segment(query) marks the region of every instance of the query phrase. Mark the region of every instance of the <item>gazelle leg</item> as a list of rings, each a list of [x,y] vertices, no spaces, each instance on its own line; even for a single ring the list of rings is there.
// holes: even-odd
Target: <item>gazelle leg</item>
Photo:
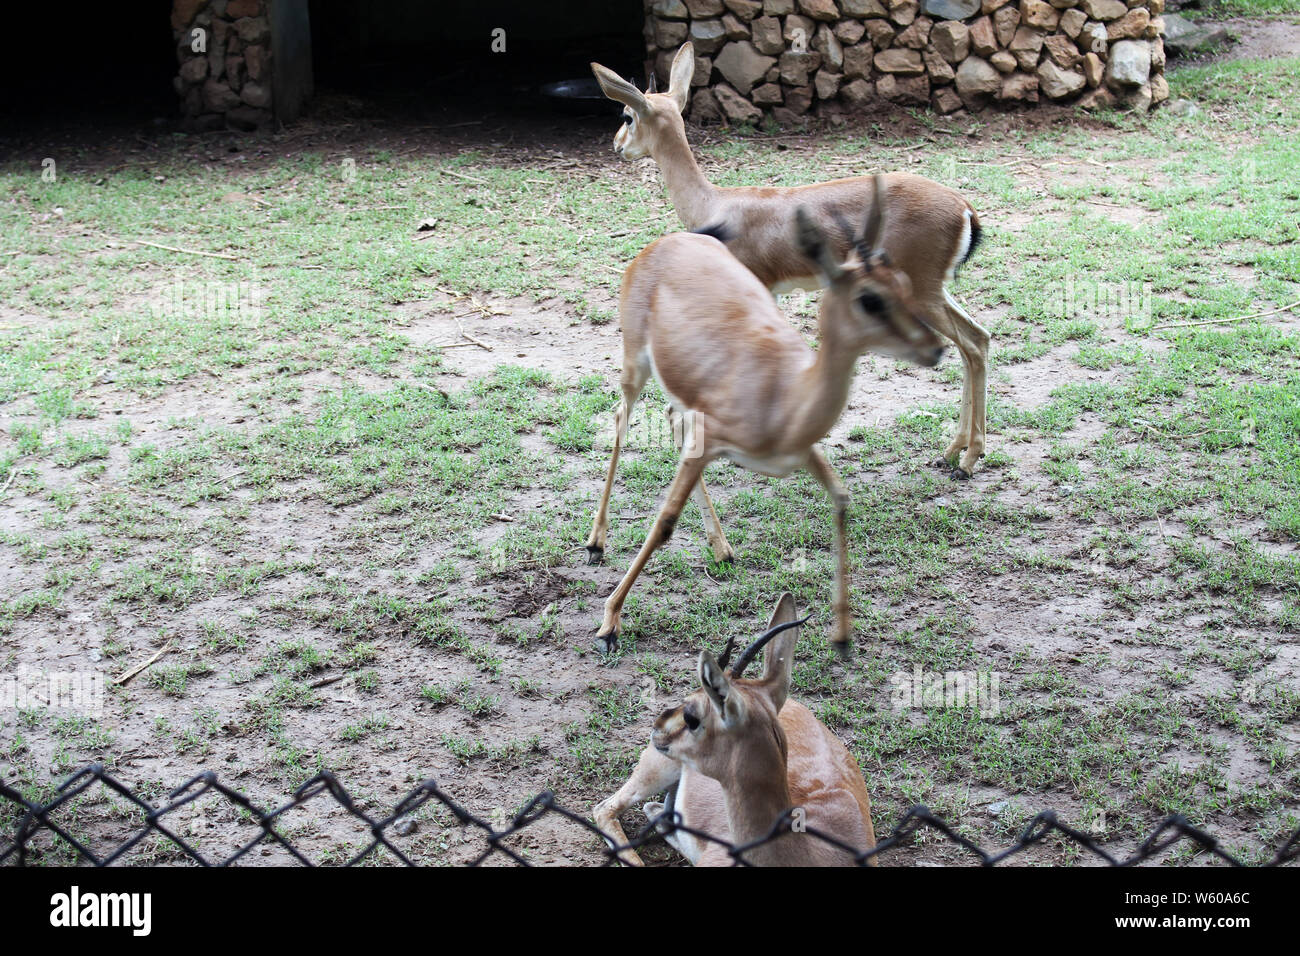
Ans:
[[[735,563],[735,553],[725,536],[701,475],[700,480],[692,493],[695,501],[703,515],[708,542],[715,561],[719,563]]]
[[[613,447],[602,494],[585,547],[588,553],[588,564],[598,564],[602,561],[607,539],[608,523],[608,507],[618,462],[632,412],[644,382],[623,381],[623,397],[615,414],[615,433]]]
[[[972,374],[970,361],[965,350],[958,344],[958,350],[963,366],[963,375],[962,392],[958,424],[952,440],[940,458],[935,462],[936,466],[943,468],[956,468],[960,453],[968,446],[971,404],[970,399]]]
[[[684,455],[680,461],[675,478],[669,488],[666,499],[642,547],[618,586],[606,601],[602,624],[596,638],[597,649],[612,653],[621,630],[620,618],[623,605],[632,586],[655,550],[670,539],[681,511],[709,460],[707,455],[689,456]]]
[[[708,494],[703,474],[692,493],[693,498],[703,517],[707,539],[715,561],[719,563],[730,563],[735,561],[735,554],[728,542],[722,529],[711,499]],[[678,452],[682,451],[684,440],[680,414],[673,406],[669,405],[666,413]]]
[[[611,848],[629,843],[619,818],[629,808],[676,785],[681,777],[682,765],[651,747],[647,747],[641,754],[634,772],[616,793],[597,804],[592,811],[593,820],[600,829],[613,838]],[[636,866],[644,865],[636,851],[629,849],[618,854],[618,859],[625,864]]]
[[[810,450],[807,469],[827,490],[834,504],[837,545],[837,568],[835,601],[836,629],[833,643],[841,658],[849,657],[852,651],[851,634],[851,621],[847,574],[848,556],[847,533],[847,513],[849,495],[818,446],[814,445]]]
[[[959,408],[959,417],[955,433],[945,451],[931,462],[934,467],[951,471],[957,467],[959,457],[967,445],[968,440],[972,370],[971,358],[954,316],[950,312],[946,298],[935,297],[926,300],[925,313],[931,325],[954,344],[963,366],[962,391]],[[940,290],[941,294],[946,296],[946,291]]]
[[[931,299],[926,311],[933,327],[952,341],[961,357],[963,365],[963,386],[958,425],[953,438],[941,458],[935,461],[935,466],[951,468],[953,477],[960,479],[970,478],[977,460],[983,456],[985,447],[985,419],[989,333],[966,313],[945,288],[940,301]]]
[[[988,352],[990,337],[989,333],[969,316],[946,289],[944,294],[949,317],[957,333],[955,338],[966,362],[966,386],[963,391],[966,417],[965,452],[954,474],[958,477],[968,478],[973,472],[976,462],[985,455]]]

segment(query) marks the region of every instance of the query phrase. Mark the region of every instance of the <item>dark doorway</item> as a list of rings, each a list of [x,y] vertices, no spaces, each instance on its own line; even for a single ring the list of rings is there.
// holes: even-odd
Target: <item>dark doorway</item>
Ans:
[[[309,0],[317,97],[339,95],[361,98],[372,108],[426,117],[470,116],[487,112],[532,112],[547,107],[536,91],[547,82],[590,77],[589,62],[596,59],[628,75],[640,75],[644,56],[642,0],[573,0],[563,3],[538,3],[533,0],[428,3],[421,0],[377,0],[362,5],[349,0]]]
[[[4,18],[5,34],[11,38],[9,54],[0,59],[0,134],[91,124],[96,126],[148,124],[155,121],[175,121],[179,109],[172,82],[178,68],[170,22],[172,0],[137,0],[109,5],[87,0],[69,0],[56,4],[6,4]]]

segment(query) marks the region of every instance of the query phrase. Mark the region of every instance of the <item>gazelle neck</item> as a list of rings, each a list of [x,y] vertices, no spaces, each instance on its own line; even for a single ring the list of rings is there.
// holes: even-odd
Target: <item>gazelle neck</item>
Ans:
[[[846,406],[859,352],[843,340],[836,323],[828,319],[827,310],[824,305],[819,315],[819,345],[814,363],[798,373],[797,394],[801,396],[796,411],[787,425],[790,433],[808,437],[809,443],[818,441],[826,435],[835,424]],[[827,290],[824,295],[829,296],[831,292]]]
[[[732,845],[739,846],[767,837],[778,818],[793,806],[788,784],[786,759],[774,747],[770,753],[756,754],[751,750],[746,752],[743,767],[737,766],[727,781],[722,781]],[[802,860],[795,840],[787,836],[756,847],[744,854],[745,861],[756,866],[798,865]]]
[[[710,224],[718,191],[704,176],[697,163],[682,130],[672,130],[657,142],[651,153],[662,173],[670,199],[682,223],[689,229],[696,229]]]

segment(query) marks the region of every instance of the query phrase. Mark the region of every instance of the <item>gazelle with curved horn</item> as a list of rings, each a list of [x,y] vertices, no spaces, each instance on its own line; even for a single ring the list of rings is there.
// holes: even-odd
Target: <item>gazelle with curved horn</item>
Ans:
[[[668,829],[666,839],[695,865],[728,865],[735,862],[725,847],[688,829],[738,847],[766,839],[782,818],[797,819],[808,832],[792,830],[743,852],[743,862],[772,866],[815,866],[851,864],[855,857],[820,835],[864,852],[875,846],[868,793],[859,766],[847,747],[802,704],[788,698],[799,624],[791,594],[780,598],[763,633],[728,669],[727,654],[717,660],[706,649],[698,658],[699,688],[680,705],[664,711],[654,723],[650,746],[642,753],[634,773],[616,793],[593,808],[594,821],[619,847],[629,843],[619,818],[626,809],[668,790],[671,803],[648,802],[643,809],[651,820],[671,809],[685,829]],[[744,669],[767,646],[762,677],[744,679]],[[643,862],[634,849],[619,852],[620,861],[635,866]]]
[[[856,236],[846,259],[835,254],[823,230],[800,207],[793,216],[797,246],[818,266],[828,287],[819,311],[820,347],[815,353],[786,319],[763,285],[712,236],[677,232],[645,247],[625,272],[619,297],[623,341],[622,400],[616,414],[614,445],[603,492],[586,545],[592,564],[601,560],[606,545],[610,493],[631,412],[652,373],[668,397],[671,413],[683,421],[681,457],[666,499],[640,551],[606,603],[598,639],[609,652],[617,642],[623,605],[633,584],[655,550],[669,540],[687,497],[694,493],[703,513],[712,550],[719,561],[731,553],[701,478],[707,464],[720,456],[759,473],[780,477],[804,467],[825,487],[834,502],[837,540],[836,625],[833,643],[847,656],[850,638],[845,526],[848,496],[818,445],[843,412],[858,356],[869,349],[928,366],[939,362],[944,345],[912,301],[906,277],[892,267],[877,243],[885,227],[886,201],[871,205],[864,232]]]
[[[796,187],[715,187],[704,177],[690,150],[681,113],[686,108],[694,64],[693,48],[689,42],[682,46],[672,62],[669,87],[666,93],[642,92],[612,71],[592,62],[592,69],[606,96],[625,105],[623,125],[614,138],[615,153],[628,160],[652,156],[662,172],[670,200],[687,230],[714,229],[728,235],[727,248],[774,292],[816,287],[816,280],[789,227],[796,207],[802,206],[827,236],[836,255],[847,257],[853,236],[837,226],[840,218],[857,222],[876,203],[871,177],[861,176]],[[884,193],[890,208],[889,226],[880,238],[880,248],[910,281],[912,294],[931,326],[956,344],[964,366],[963,393],[956,435],[935,465],[952,466],[954,477],[968,478],[985,450],[985,415],[989,333],[971,318],[945,288],[981,240],[981,224],[972,206],[956,191],[914,174],[892,173],[884,176]]]

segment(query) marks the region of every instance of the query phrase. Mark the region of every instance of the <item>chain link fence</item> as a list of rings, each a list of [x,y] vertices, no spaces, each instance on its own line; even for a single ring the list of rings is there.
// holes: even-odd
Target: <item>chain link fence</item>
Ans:
[[[69,777],[50,801],[37,805],[0,780],[0,819],[18,819],[15,829],[0,834],[0,865],[21,866],[40,861],[45,851],[31,846],[41,836],[65,843],[80,862],[103,867],[120,861],[150,835],[156,835],[186,858],[202,866],[234,865],[259,846],[275,844],[303,866],[316,866],[283,830],[284,814],[313,800],[330,800],[369,834],[368,840],[352,857],[337,861],[350,866],[366,861],[382,846],[402,865],[417,865],[392,839],[408,827],[404,822],[428,803],[445,809],[460,827],[474,828],[484,843],[480,852],[467,862],[472,867],[492,860],[529,866],[527,855],[507,842],[547,818],[561,817],[602,842],[603,865],[617,864],[617,854],[663,842],[665,835],[678,831],[726,848],[736,865],[750,865],[747,853],[796,829],[852,854],[860,866],[879,856],[888,864],[888,854],[911,841],[917,832],[928,829],[989,867],[1008,860],[1054,835],[1109,866],[1131,866],[1152,859],[1183,841],[1231,866],[1247,865],[1224,849],[1214,837],[1175,814],[1164,819],[1130,856],[1115,856],[1091,836],[1061,822],[1054,811],[1041,811],[1026,825],[1011,847],[989,852],[958,833],[947,822],[919,804],[908,810],[893,830],[870,851],[860,852],[811,827],[802,827],[791,810],[776,821],[765,837],[738,847],[684,825],[677,813],[661,813],[624,844],[616,845],[584,815],[565,808],[550,791],[537,795],[500,828],[466,810],[431,780],[424,781],[381,818],[363,811],[333,773],[324,770],[298,788],[287,802],[268,813],[258,808],[246,795],[220,782],[213,771],[202,772],[169,794],[165,802],[156,807],[98,765],[91,765]],[[211,793],[244,814],[257,833],[231,853],[209,859],[167,824],[167,817]],[[143,816],[131,837],[97,853],[58,819],[58,811],[80,818],[75,800],[97,783],[122,798]],[[1300,831],[1298,827],[1263,865],[1278,866],[1300,858]]]

